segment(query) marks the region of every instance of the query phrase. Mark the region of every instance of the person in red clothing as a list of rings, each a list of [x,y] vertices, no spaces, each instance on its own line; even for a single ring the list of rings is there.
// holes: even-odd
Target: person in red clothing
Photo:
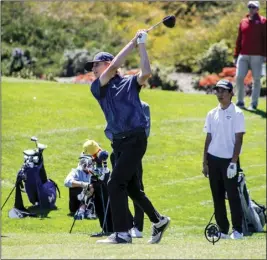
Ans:
[[[237,101],[236,105],[241,108],[245,108],[244,99],[244,80],[250,68],[252,70],[253,82],[253,86],[250,105],[247,109],[252,111],[256,110],[258,105],[258,99],[260,95],[260,91],[261,85],[260,81],[263,62],[266,62],[266,17],[260,16],[259,13],[259,9],[260,5],[259,1],[249,1],[247,6],[248,6],[249,13],[241,21],[239,27],[238,36],[236,42],[236,46],[234,56],[234,62],[237,68],[236,77],[237,97]]]

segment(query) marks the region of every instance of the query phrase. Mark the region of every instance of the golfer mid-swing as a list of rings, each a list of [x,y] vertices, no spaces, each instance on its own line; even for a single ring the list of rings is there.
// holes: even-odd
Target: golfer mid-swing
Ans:
[[[153,225],[152,235],[148,243],[156,243],[160,242],[163,233],[167,228],[170,222],[170,218],[160,215],[153,206],[140,187],[140,183],[136,174],[138,165],[140,164],[147,147],[147,139],[145,131],[147,122],[142,107],[137,88],[144,84],[151,74],[150,64],[146,50],[145,42],[148,34],[143,30],[139,30],[131,41],[114,57],[110,54],[105,52],[101,52],[96,55],[93,60],[86,63],[85,68],[88,71],[92,70],[97,79],[91,84],[91,92],[97,100],[105,116],[107,123],[107,127],[111,130],[113,143],[112,146],[115,156],[116,163],[108,183],[108,187],[113,223],[113,227],[114,233],[106,239],[97,241],[99,243],[117,244],[122,243],[132,243],[132,239],[128,230],[130,225],[128,214],[128,195],[141,207],[148,216]],[[126,77],[119,75],[118,70],[125,60],[128,54],[137,47],[140,57],[140,71],[137,75]]]

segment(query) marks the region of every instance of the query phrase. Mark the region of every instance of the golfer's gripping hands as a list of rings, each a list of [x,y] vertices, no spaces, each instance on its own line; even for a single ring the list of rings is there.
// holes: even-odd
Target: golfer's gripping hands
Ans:
[[[147,38],[147,33],[145,31],[141,30],[139,31],[138,32],[137,44],[145,43]]]

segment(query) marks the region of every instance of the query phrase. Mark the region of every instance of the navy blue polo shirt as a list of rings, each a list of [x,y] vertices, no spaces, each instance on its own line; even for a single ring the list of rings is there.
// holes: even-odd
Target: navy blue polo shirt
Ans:
[[[134,130],[138,128],[146,128],[147,123],[139,96],[138,89],[140,86],[137,81],[137,76],[121,77],[120,75],[116,75],[115,77],[111,79],[107,85],[101,87],[99,78],[92,83],[91,88],[92,93],[99,103],[105,116],[107,123],[107,127],[111,132],[113,134],[117,134]]]
[[[151,122],[150,113],[150,109],[149,105],[145,102],[141,100],[142,108],[143,108],[143,112],[145,116],[146,120],[146,129],[145,127],[146,136],[149,137],[150,133]],[[113,137],[111,132],[109,128],[108,127],[107,125],[104,131],[107,138],[111,141],[113,140]]]

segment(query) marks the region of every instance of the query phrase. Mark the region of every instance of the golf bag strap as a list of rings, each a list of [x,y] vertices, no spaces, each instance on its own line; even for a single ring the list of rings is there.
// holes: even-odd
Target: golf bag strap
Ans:
[[[20,181],[19,186],[21,191],[24,192],[25,192],[25,184],[24,186],[23,181]],[[24,180],[24,182],[25,182],[25,181]]]
[[[263,205],[258,203],[254,200],[252,198],[252,201],[262,210],[262,214],[263,212],[265,219],[266,224],[267,222],[267,213],[266,215],[267,208]]]
[[[252,199],[253,202],[264,211],[266,210],[266,207],[263,205],[256,202],[256,201]]]
[[[48,179],[55,185],[57,192],[58,190],[59,197],[60,199],[60,191],[57,184],[55,183],[56,182],[51,179]]]
[[[22,182],[21,178],[18,175],[17,180],[15,186],[16,186],[15,193],[15,200],[14,207],[21,210],[26,210],[24,206],[23,200],[21,192],[21,185],[23,185]]]

